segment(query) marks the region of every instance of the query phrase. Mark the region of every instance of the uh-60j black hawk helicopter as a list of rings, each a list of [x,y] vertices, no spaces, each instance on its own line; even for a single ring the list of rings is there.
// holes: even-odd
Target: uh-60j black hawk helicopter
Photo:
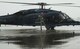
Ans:
[[[29,3],[15,2],[10,2],[4,1],[0,1],[2,3],[9,3],[22,4],[34,5],[38,5],[42,8],[36,9],[34,9],[22,10],[13,14],[8,15],[0,16],[0,24],[5,24],[16,25],[20,25],[33,26],[40,26],[41,25],[46,27],[46,29],[52,29],[50,30],[54,29],[55,26],[59,26],[68,25],[80,25],[80,22],[79,21],[75,21],[68,16],[67,14],[60,11],[59,11],[48,9],[43,8],[48,5],[59,5],[57,6],[62,5],[69,5],[74,3],[64,3],[52,4],[42,3],[44,2],[40,3]],[[78,6],[69,6],[72,7],[80,7]]]

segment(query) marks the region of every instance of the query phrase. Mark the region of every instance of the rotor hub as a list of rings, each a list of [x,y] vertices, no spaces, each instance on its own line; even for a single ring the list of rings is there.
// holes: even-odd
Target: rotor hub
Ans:
[[[41,3],[36,4],[41,6],[41,9],[44,9],[44,6],[49,5],[46,3],[41,2]]]

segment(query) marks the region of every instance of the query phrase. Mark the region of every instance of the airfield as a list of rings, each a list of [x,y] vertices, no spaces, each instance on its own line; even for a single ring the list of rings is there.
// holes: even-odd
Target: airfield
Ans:
[[[71,26],[67,26],[55,27],[55,30],[46,30],[44,26],[41,28],[43,29],[41,32],[40,27],[40,26],[33,27],[31,26],[21,26],[7,25],[2,25],[0,28],[0,48],[3,49],[79,49],[80,47],[79,48],[80,42],[80,26],[73,26],[75,27]]]

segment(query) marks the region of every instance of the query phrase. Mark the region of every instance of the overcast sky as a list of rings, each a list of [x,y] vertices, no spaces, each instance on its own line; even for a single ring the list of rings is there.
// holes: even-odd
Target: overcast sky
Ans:
[[[10,13],[11,14],[21,10],[26,10],[34,8],[38,8],[38,6],[26,5],[16,4],[4,3],[0,3],[0,15],[7,15],[5,14]],[[45,8],[49,8],[52,7],[52,10],[56,10],[61,11],[67,14],[72,18],[74,19],[78,19],[79,21],[80,17],[80,7],[71,7],[59,6],[48,6]],[[77,3],[73,5],[78,5],[79,6],[80,4],[80,0],[0,0],[0,1],[4,1],[17,2],[23,2],[30,3],[34,2],[35,3],[40,2],[51,3],[49,4],[53,3],[51,4],[58,3]]]

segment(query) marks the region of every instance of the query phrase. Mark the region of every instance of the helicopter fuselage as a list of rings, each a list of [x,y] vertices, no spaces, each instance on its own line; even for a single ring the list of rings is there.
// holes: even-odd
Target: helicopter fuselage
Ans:
[[[53,10],[47,9],[32,9],[28,10],[22,10],[13,14],[1,16],[0,19],[0,24],[5,24],[16,25],[20,25],[33,26],[40,26],[40,22],[42,22],[42,26],[43,25],[48,29],[54,29],[55,26],[70,25],[80,25],[80,23],[77,21],[75,21],[72,19],[66,14],[60,11]]]

